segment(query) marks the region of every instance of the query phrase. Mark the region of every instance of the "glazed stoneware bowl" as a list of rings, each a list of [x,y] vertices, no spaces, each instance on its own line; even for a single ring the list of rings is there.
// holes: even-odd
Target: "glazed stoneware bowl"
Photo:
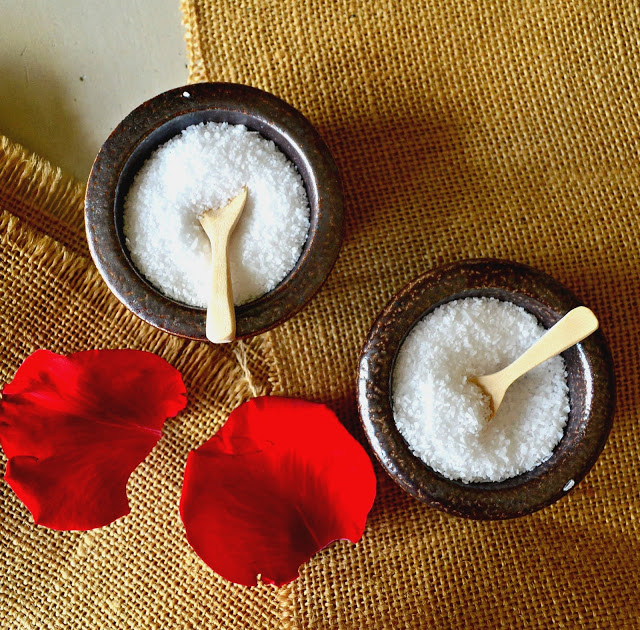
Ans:
[[[407,492],[429,505],[458,516],[484,520],[505,519],[526,515],[551,504],[565,495],[584,478],[602,451],[612,425],[615,395],[612,359],[603,334],[599,331],[563,353],[568,375],[570,411],[564,435],[549,459],[530,471],[501,482],[465,483],[448,479],[436,472],[414,455],[396,427],[392,407],[392,378],[395,361],[402,343],[417,322],[440,305],[465,297],[491,297],[512,302],[534,315],[547,329],[580,303],[573,294],[550,277],[528,266],[504,261],[481,259],[451,264],[425,273],[396,294],[374,323],[362,351],[359,367],[358,402],[360,417],[368,439],[377,458],[390,476]]]
[[[202,83],[177,88],[159,95],[139,106],[120,123],[103,145],[95,161],[89,178],[85,201],[85,220],[88,242],[94,262],[112,292],[134,313],[152,325],[175,335],[204,341],[206,310],[181,303],[165,296],[145,279],[133,265],[123,236],[123,204],[135,174],[154,150],[189,126],[209,121],[243,125],[270,140],[295,164],[303,179],[310,203],[310,229],[302,254],[292,271],[270,292],[253,301],[236,307],[237,338],[259,334],[283,322],[308,302],[327,277],[337,257],[341,243],[343,226],[343,203],[338,171],[327,146],[308,120],[297,110],[273,95],[244,85],[219,83]]]

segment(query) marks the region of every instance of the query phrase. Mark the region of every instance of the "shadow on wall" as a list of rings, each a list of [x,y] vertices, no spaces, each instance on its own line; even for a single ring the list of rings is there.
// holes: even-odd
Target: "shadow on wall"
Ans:
[[[5,60],[0,60],[0,133],[49,161],[55,166],[59,166],[67,173],[81,180],[86,179],[91,165],[91,156],[96,152],[80,123],[80,118],[75,110],[73,98],[68,95],[52,69],[41,63],[9,63]]]

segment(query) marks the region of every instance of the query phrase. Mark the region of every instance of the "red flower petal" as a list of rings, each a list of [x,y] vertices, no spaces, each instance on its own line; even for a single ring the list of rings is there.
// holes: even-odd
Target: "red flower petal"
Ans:
[[[153,448],[161,436],[161,429],[166,418],[176,415],[186,405],[186,392],[180,373],[161,358],[151,353],[131,350],[94,350],[63,356],[39,349],[25,360],[10,383],[4,387],[0,404],[0,444],[8,458],[5,479],[32,514],[36,523],[58,530],[86,530],[106,525],[129,512],[125,486],[131,473]]]
[[[258,573],[264,582],[280,586],[297,578],[299,567],[317,552],[338,539],[360,540],[375,497],[376,481],[371,463],[363,448],[345,429],[331,410],[322,405],[301,400],[276,397],[263,397],[250,400],[233,411],[222,429],[202,446],[189,454],[185,472],[180,509],[188,541],[200,557],[216,572],[229,581],[248,586],[256,585]]]

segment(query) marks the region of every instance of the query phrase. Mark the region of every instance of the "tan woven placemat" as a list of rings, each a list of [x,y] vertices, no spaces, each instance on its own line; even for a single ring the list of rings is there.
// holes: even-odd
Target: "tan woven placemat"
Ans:
[[[2,138],[0,147],[0,382],[10,378],[24,357],[39,346],[63,353],[93,347],[132,347],[158,352],[183,372],[191,399],[186,412],[166,423],[165,436],[128,483],[132,513],[109,527],[86,533],[59,533],[36,527],[5,483],[1,484],[0,540],[4,563],[0,575],[0,626],[10,628],[345,628],[637,628],[640,608],[638,382],[640,373],[637,326],[640,156],[640,14],[635,3],[449,2],[295,2],[187,0],[182,4],[188,34],[191,80],[236,80],[264,88],[288,100],[310,118],[327,140],[342,170],[347,204],[347,239],[335,271],[311,305],[287,324],[245,344],[219,350],[170,338],[135,319],[111,296],[88,259],[81,226],[82,187]],[[361,440],[355,412],[355,376],[358,351],[371,322],[392,293],[423,270],[440,263],[474,256],[499,256],[534,264],[574,289],[600,316],[616,360],[619,395],[615,426],[605,452],[587,479],[561,502],[537,514],[511,522],[475,523],[447,516],[409,499],[379,470],[379,494],[361,544],[337,543],[314,558],[294,583],[281,589],[236,587],[220,580],[192,553],[183,536],[177,508],[185,456],[219,427],[229,410],[256,391],[297,395],[328,402]]]
[[[512,522],[476,523],[449,517],[409,499],[381,473],[379,493],[364,540],[358,547],[340,546],[318,556],[289,589],[293,628],[471,628],[640,627],[639,351],[636,318],[639,303],[640,95],[640,8],[637,2],[441,1],[390,2],[364,0],[285,2],[261,0],[184,0],[183,11],[188,32],[191,80],[240,81],[268,90],[293,104],[309,117],[329,144],[342,171],[347,204],[347,236],[341,257],[325,288],[302,313],[272,333],[281,385],[287,393],[329,402],[358,436],[354,388],[358,353],[370,324],[392,293],[425,270],[440,263],[477,256],[502,257],[532,264],[566,284],[599,314],[616,362],[620,398],[614,429],[605,452],[590,475],[566,499],[538,514]]]

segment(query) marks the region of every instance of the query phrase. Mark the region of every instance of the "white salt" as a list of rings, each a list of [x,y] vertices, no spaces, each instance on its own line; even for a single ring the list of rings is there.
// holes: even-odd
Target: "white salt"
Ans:
[[[436,309],[416,325],[400,348],[393,375],[393,402],[395,423],[413,452],[432,468],[448,478],[466,482],[501,481],[532,469],[548,458],[562,437],[569,410],[568,390],[564,360],[559,356],[547,361],[516,381],[509,389],[495,416],[489,421],[489,405],[479,387],[469,382],[468,377],[493,373],[507,366],[543,335],[545,331],[534,316],[512,303],[491,298],[467,298],[448,303]]]
[[[292,162],[270,141],[243,126],[209,122],[191,126],[156,150],[137,173],[126,197],[124,211],[124,234],[132,260],[141,273],[167,296],[189,305],[205,307],[209,298],[211,253],[209,241],[197,218],[207,209],[222,207],[246,185],[248,189],[248,198],[243,212],[230,240],[229,255],[234,303],[241,304],[256,298],[271,290],[286,277],[299,259],[309,228],[309,203],[302,179]]]

